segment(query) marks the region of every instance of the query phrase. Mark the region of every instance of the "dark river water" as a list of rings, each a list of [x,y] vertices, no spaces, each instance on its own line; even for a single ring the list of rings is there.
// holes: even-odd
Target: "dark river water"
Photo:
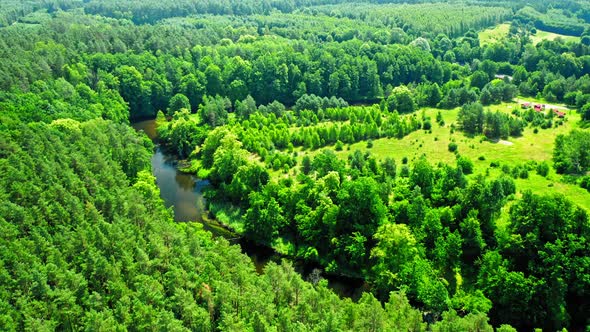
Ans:
[[[204,188],[209,185],[208,181],[199,179],[191,174],[184,173],[178,170],[177,161],[173,156],[166,154],[158,145],[151,159],[152,169],[163,200],[166,206],[173,208],[175,222],[199,222],[215,236],[225,238],[234,244],[239,244],[243,252],[251,258],[256,267],[257,272],[261,274],[268,261],[280,262],[281,258],[270,248],[258,245],[236,234],[225,228],[208,215],[205,200],[202,193]],[[339,295],[356,299],[360,298],[362,291],[367,289],[364,280],[337,276],[322,276],[329,280],[329,286]],[[157,141],[157,134],[154,120],[146,120],[131,124],[138,131],[143,131],[153,141]],[[315,267],[297,261],[293,263],[296,270],[305,278],[314,272]]]

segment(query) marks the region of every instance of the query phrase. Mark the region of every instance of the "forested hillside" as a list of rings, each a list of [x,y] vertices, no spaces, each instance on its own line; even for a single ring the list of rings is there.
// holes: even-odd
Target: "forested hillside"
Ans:
[[[0,11],[0,331],[90,330],[295,331],[534,331],[590,330],[590,5],[585,1],[395,1],[307,0],[241,1],[30,0],[1,2]],[[175,166],[206,181],[207,215],[242,238],[273,250],[285,260],[267,263],[260,275],[239,246],[212,235],[199,222],[174,223],[173,209],[166,209],[151,166],[155,143],[129,125],[140,120],[154,120],[158,149],[173,157]],[[362,280],[364,294],[351,298],[336,295],[326,279],[337,276]],[[315,268],[311,275],[297,273],[293,265]]]

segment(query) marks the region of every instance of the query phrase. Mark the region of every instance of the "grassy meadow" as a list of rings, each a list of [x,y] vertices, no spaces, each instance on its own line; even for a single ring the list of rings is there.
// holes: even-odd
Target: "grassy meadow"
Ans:
[[[562,38],[566,42],[570,41],[574,42],[578,42],[580,41],[580,37],[575,36],[571,36],[559,34],[554,33],[541,30],[537,30],[537,32],[535,35],[531,35],[531,39],[533,44],[535,45],[544,40],[554,40],[558,38]]]
[[[499,42],[509,35],[510,23],[502,23],[493,28],[486,29],[480,32],[479,33],[479,37],[481,47],[482,46]]]
[[[458,109],[448,110],[428,109],[418,111],[419,117],[423,111],[426,116],[431,118],[432,126],[431,131],[419,130],[408,135],[402,139],[390,138],[374,139],[372,148],[368,148],[366,141],[353,144],[336,153],[343,161],[356,150],[368,151],[379,159],[390,157],[394,158],[400,168],[404,157],[411,162],[424,156],[433,164],[440,162],[454,164],[456,160],[456,155],[448,150],[449,143],[454,142],[458,145],[457,151],[462,156],[468,157],[474,164],[473,176],[480,174],[489,174],[493,176],[500,176],[503,164],[512,167],[532,162],[539,163],[545,161],[551,163],[554,144],[557,135],[564,134],[579,126],[580,116],[574,111],[568,111],[562,125],[546,129],[539,129],[535,134],[533,128],[526,127],[521,137],[511,137],[507,140],[491,141],[482,136],[470,137],[458,130],[452,130],[453,124],[457,124]],[[576,185],[565,182],[563,176],[556,174],[552,168],[547,177],[539,176],[535,170],[529,171],[529,179],[516,179],[518,192],[529,190],[543,194],[554,192],[563,194],[590,212],[590,193]],[[491,110],[509,113],[521,106],[517,103],[504,103],[487,108]],[[307,150],[297,149],[299,164],[305,155],[314,156],[323,149]],[[435,120],[439,110],[443,117],[445,124],[441,127]],[[490,167],[491,162],[499,163],[500,167]],[[276,177],[282,172],[273,172]],[[326,149],[334,149],[333,146]]]
[[[488,29],[484,30],[479,33],[480,45],[482,46],[499,42],[508,36],[510,27],[510,23],[502,23],[493,28]],[[578,42],[580,41],[580,37],[558,34],[537,29],[536,34],[530,36],[533,46],[544,40],[554,40],[560,38],[567,42],[569,41]]]

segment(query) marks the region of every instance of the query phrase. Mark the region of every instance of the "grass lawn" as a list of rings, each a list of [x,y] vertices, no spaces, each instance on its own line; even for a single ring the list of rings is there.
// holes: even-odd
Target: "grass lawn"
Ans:
[[[571,130],[579,127],[580,116],[572,111],[566,111],[567,115],[563,125],[547,129],[541,129],[535,134],[533,128],[527,127],[521,137],[510,138],[506,141],[492,142],[481,136],[469,137],[457,130],[451,133],[451,125],[456,122],[459,109],[441,110],[446,125],[441,127],[434,121],[439,110],[435,109],[425,109],[425,114],[433,120],[432,134],[423,130],[414,132],[400,140],[387,138],[374,140],[372,148],[368,149],[366,141],[353,144],[335,153],[345,161],[354,150],[369,151],[379,159],[390,157],[394,158],[399,166],[403,158],[407,157],[410,162],[424,156],[433,164],[440,162],[454,164],[456,159],[455,154],[448,151],[448,144],[453,141],[458,144],[458,152],[472,160],[474,164],[474,175],[490,172],[490,176],[500,176],[500,168],[490,168],[490,162],[495,161],[512,167],[529,162],[551,162],[555,139],[557,135],[567,133]],[[576,203],[590,211],[590,193],[576,185],[564,183],[561,176],[556,174],[553,169],[547,178],[537,175],[535,171],[530,171],[528,179],[516,179],[517,191],[531,190],[537,193],[545,194],[554,192],[563,194]],[[488,107],[493,111],[497,110],[510,113],[516,108],[520,107],[518,103],[505,103]],[[321,149],[313,151],[297,149],[299,156],[299,165],[304,155],[315,156]]]
[[[558,38],[563,38],[567,43],[568,41],[579,42],[581,38],[580,37],[563,35],[549,32],[541,30],[537,30],[537,32],[535,35],[531,35],[531,39],[534,45],[535,45],[544,40],[554,40]]]
[[[490,28],[479,32],[479,38],[481,46],[498,42],[507,37],[509,32],[510,27],[510,23],[502,23],[493,28]],[[579,42],[581,37],[563,35],[549,32],[537,29],[537,33],[530,36],[533,46],[544,40],[554,40],[558,38],[563,38],[566,42],[569,41]]]
[[[501,40],[508,36],[510,25],[510,23],[505,23],[495,26],[497,27],[487,29],[479,32],[480,45],[483,46],[487,44],[492,44]]]

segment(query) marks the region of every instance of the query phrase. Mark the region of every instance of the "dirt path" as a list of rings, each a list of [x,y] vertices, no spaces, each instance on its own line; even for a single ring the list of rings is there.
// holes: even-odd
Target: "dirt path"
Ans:
[[[510,146],[514,145],[514,143],[504,140],[499,140],[498,143],[503,145]]]

